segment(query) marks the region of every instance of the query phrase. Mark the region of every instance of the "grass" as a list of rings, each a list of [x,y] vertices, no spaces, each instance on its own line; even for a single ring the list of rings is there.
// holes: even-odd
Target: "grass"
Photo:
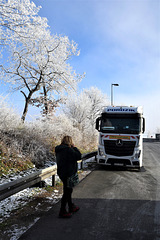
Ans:
[[[1,142],[0,147],[0,176],[1,178],[4,174],[5,175],[22,171],[26,170],[33,167],[33,163],[28,159],[23,157],[21,157],[15,152],[9,153],[9,152],[6,146]]]
[[[17,172],[26,170],[34,166],[33,165],[30,160],[24,160],[20,158],[13,159],[15,158],[9,158],[9,159],[5,157],[1,157],[0,155],[0,177],[3,177],[1,176],[6,175],[12,172]]]

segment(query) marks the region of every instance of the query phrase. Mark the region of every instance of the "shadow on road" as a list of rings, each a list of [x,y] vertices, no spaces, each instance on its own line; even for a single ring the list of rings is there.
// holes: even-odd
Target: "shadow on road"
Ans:
[[[156,236],[160,236],[154,227],[155,221],[154,217],[155,207],[155,201],[138,200],[96,199],[73,199],[80,207],[80,211],[74,214],[71,219],[59,219],[58,216],[59,208],[59,204],[57,204],[29,230],[25,234],[20,237],[20,240],[49,240],[53,239],[58,240],[66,239],[75,240],[106,240],[104,239],[113,240],[135,240],[139,239],[143,240],[160,239]],[[160,206],[160,202],[158,202],[159,207]]]
[[[146,172],[146,170],[144,166],[139,169],[137,168],[133,168],[121,166],[117,166],[103,165],[96,165],[95,170],[108,171],[122,171],[137,172]]]

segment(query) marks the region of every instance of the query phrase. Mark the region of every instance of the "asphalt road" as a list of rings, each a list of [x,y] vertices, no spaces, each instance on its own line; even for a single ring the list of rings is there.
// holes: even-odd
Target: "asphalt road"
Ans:
[[[80,211],[74,214],[71,219],[59,219],[58,216],[60,202],[57,204],[49,211],[33,226],[24,234],[22,235],[20,239],[35,240],[60,240],[64,239],[69,240],[120,240],[160,240],[160,143],[153,142],[155,143],[144,143],[144,150],[143,167],[141,171],[128,169],[119,168],[99,167],[83,180],[74,190],[73,197],[76,204],[80,206]]]

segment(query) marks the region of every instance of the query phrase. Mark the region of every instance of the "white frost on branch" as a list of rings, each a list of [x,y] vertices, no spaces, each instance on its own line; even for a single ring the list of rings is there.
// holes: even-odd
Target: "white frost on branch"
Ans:
[[[7,103],[7,97],[5,97],[1,95],[0,96],[0,132],[1,130],[6,131],[8,131],[13,130],[19,127],[21,123],[20,117],[17,113],[15,109],[11,108]]]
[[[72,123],[73,127],[77,128],[80,132],[83,139],[83,145],[93,146],[93,148],[96,146],[98,137],[97,136],[97,130],[95,130],[95,125],[96,119],[100,114],[104,106],[106,106],[109,104],[106,95],[102,93],[99,89],[95,87],[91,87],[90,89],[84,89],[81,93],[76,95],[70,96],[66,102],[66,103],[63,108],[63,111],[66,116]]]
[[[73,91],[76,91],[77,84],[81,79],[83,77],[77,74],[69,63],[69,59],[73,56],[78,56],[79,52],[77,48],[77,44],[73,41],[70,41],[67,36],[51,35],[46,18],[41,18],[38,14],[40,7],[36,7],[34,3],[27,0],[16,0],[14,1],[0,1],[0,21],[1,19],[0,30],[2,33],[0,41],[2,46],[5,47],[5,52],[8,59],[0,64],[1,70],[1,78],[4,81],[9,83],[11,88],[16,91],[21,91],[25,99],[25,104],[22,119],[24,121],[27,113],[29,104],[34,104],[36,102],[37,106],[43,106],[43,111],[46,115],[57,106],[57,103],[62,102],[66,95]],[[39,94],[44,97],[38,98]]]
[[[44,29],[48,28],[47,19],[45,18],[41,18],[38,14],[39,11],[41,7],[37,7],[34,3],[29,0],[1,0],[0,3],[0,29],[2,30],[3,34],[0,39],[2,45],[3,44],[8,44],[13,41],[18,41],[20,37],[25,38],[31,38],[37,34],[39,32],[35,32],[33,36],[33,30],[37,29]]]

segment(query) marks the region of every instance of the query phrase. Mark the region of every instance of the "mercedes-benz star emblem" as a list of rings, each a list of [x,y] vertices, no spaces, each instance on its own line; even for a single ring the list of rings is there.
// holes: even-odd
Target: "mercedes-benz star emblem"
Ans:
[[[123,141],[120,139],[119,138],[116,142],[116,145],[119,147],[123,146]]]

